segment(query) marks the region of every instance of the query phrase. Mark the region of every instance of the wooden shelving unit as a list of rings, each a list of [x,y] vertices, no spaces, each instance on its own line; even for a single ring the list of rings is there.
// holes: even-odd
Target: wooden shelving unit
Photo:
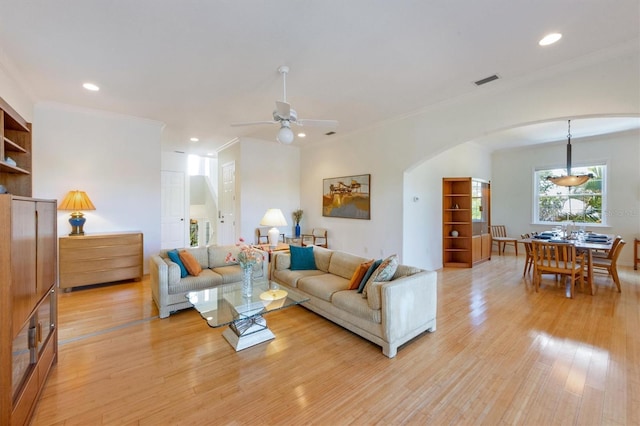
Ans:
[[[448,267],[471,267],[475,263],[490,259],[491,240],[489,232],[490,216],[490,184],[470,177],[445,177],[443,181],[443,200],[442,204],[443,218],[443,266]],[[481,217],[474,220],[474,215]]]
[[[28,197],[32,195],[32,179],[31,175],[32,165],[31,147],[32,149],[31,125],[23,118],[8,104],[0,97],[0,137],[3,141],[0,144],[0,183],[6,188],[7,192],[15,195]],[[8,156],[17,163],[16,165],[6,162]]]

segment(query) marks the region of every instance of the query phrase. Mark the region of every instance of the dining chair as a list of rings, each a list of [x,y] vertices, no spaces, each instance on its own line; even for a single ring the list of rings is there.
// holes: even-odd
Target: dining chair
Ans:
[[[533,279],[535,291],[538,292],[541,282],[542,274],[554,274],[557,280],[557,276],[565,276],[569,278],[570,290],[569,289],[570,298],[573,298],[575,285],[579,280],[581,288],[584,286],[584,267],[585,261],[584,254],[578,254],[575,245],[571,244],[546,241],[540,241],[534,240],[532,243],[532,250],[534,266],[534,277]]]
[[[595,258],[606,258],[611,259],[616,248],[618,244],[622,241],[622,237],[617,235],[612,243],[612,244],[610,249],[606,251],[593,251],[592,253],[592,257]]]
[[[606,269],[609,275],[611,275],[617,288],[618,292],[621,292],[620,282],[617,270],[617,261],[622,250],[626,242],[621,239],[618,243],[615,248],[612,247],[610,251],[612,254],[610,258],[592,257],[592,264],[593,268]]]
[[[527,275],[531,271],[533,264],[532,242],[523,242],[525,249],[526,256],[523,274],[523,276]],[[521,237],[524,240],[528,240],[531,238],[530,234],[522,234]]]
[[[514,246],[516,257],[518,254],[518,239],[515,237],[511,237],[507,235],[506,226],[504,225],[492,225],[491,228],[492,244],[497,244],[498,250],[499,255],[503,254],[507,244],[510,244]]]

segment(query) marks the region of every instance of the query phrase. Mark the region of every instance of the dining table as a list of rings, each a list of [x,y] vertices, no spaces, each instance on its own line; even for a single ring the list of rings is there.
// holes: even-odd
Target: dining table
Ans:
[[[576,249],[585,253],[586,255],[587,283],[589,287],[591,296],[595,294],[595,289],[593,261],[593,251],[604,251],[608,252],[612,247],[614,236],[606,234],[593,234],[599,237],[590,237],[588,233],[584,239],[571,238],[567,239],[559,237],[553,236],[549,238],[540,238],[532,237],[518,240],[519,243],[530,243],[534,241],[542,241],[561,242],[575,245]]]

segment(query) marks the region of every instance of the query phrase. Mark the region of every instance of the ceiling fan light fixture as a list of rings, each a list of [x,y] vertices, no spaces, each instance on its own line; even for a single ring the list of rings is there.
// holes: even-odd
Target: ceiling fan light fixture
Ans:
[[[287,144],[287,145],[292,143],[294,139],[294,135],[292,131],[289,126],[289,123],[285,123],[284,120],[280,129],[277,135],[277,141],[283,144]]]
[[[567,151],[567,175],[565,176],[555,177],[551,176],[547,177],[547,180],[559,186],[570,187],[578,186],[583,184],[587,182],[590,178],[593,178],[593,174],[581,175],[571,175],[571,166],[572,162],[571,157],[571,139],[570,124],[571,120],[568,120]]]

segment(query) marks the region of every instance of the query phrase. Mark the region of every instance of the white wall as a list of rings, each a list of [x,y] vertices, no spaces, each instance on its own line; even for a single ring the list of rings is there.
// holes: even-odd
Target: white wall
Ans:
[[[491,154],[488,149],[472,142],[455,147],[431,158],[409,171],[405,175],[404,188],[405,192],[403,202],[405,207],[403,213],[404,228],[403,249],[405,263],[427,269],[435,270],[442,268],[442,177],[472,177],[491,181]],[[439,233],[434,233],[433,229],[440,229]],[[417,236],[418,231],[423,234]]]
[[[281,209],[289,226],[280,228],[281,232],[289,235],[293,235],[293,220],[291,216],[292,211],[300,207],[300,149],[295,146],[286,146],[270,141],[248,138],[243,138],[218,153],[220,166],[230,161],[235,161],[236,197],[236,238],[242,237],[249,242],[253,242],[256,228],[260,227],[259,223],[268,208],[277,208]],[[222,187],[218,192],[222,195]],[[223,182],[220,176],[219,183]]]
[[[240,195],[242,202],[242,208],[240,220],[240,233],[248,241],[253,241],[255,230],[268,208],[277,208],[281,209],[289,226],[279,228],[282,233],[293,235],[293,220],[291,216],[292,211],[299,208],[300,186],[300,149],[295,146],[287,146],[269,141],[254,139],[241,139],[241,159],[242,191]]]
[[[160,142],[163,124],[155,121],[50,103],[37,103],[34,110],[33,151],[33,197],[62,199],[68,191],[78,189],[86,191],[97,210],[84,212],[87,220],[84,229],[86,233],[125,231],[141,231],[144,235],[145,272],[147,271],[148,257],[158,252],[160,247]],[[58,214],[58,235],[67,235],[71,229],[68,220],[69,212],[61,210]]]
[[[530,123],[569,117],[612,115],[640,115],[640,63],[637,47],[629,45],[562,65],[519,81],[504,82],[498,81],[478,89],[473,95],[444,102],[402,119],[385,122],[367,130],[342,136],[337,135],[303,149],[301,160],[301,206],[307,215],[308,224],[329,228],[330,247],[376,258],[396,252],[404,262],[404,247],[411,248],[420,246],[417,240],[429,236],[441,239],[441,225],[434,218],[418,223],[404,223],[403,208],[411,199],[411,194],[404,194],[404,173],[420,163],[460,144],[493,132]],[[329,177],[371,173],[371,221],[321,217],[322,179]],[[456,162],[452,160],[447,166],[454,167]]]
[[[580,139],[572,138],[572,163],[576,166],[592,161],[605,161],[608,167],[606,185],[608,200],[605,213],[608,226],[591,226],[586,229],[596,232],[620,235],[629,243],[621,253],[620,263],[630,265],[633,257],[632,241],[636,237],[640,237],[640,130],[602,136]],[[556,167],[564,168],[566,164],[566,140],[557,143],[541,145],[520,149],[497,151],[493,155],[492,208],[492,223],[506,225],[512,235],[516,235],[548,229],[548,226],[533,224],[533,173],[536,167]]]
[[[25,89],[24,85],[11,76],[19,75],[19,73],[11,72],[12,62],[3,53],[0,46],[0,96],[28,122],[33,122],[33,109],[34,103],[30,95]]]

